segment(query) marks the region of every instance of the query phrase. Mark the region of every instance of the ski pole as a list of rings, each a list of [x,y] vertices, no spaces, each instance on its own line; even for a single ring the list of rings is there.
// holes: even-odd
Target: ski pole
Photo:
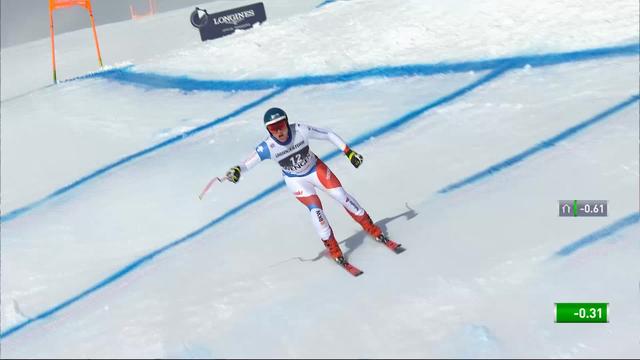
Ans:
[[[225,177],[213,177],[208,183],[199,196],[199,199],[202,200],[202,199],[214,183],[215,181],[222,182],[228,179]]]

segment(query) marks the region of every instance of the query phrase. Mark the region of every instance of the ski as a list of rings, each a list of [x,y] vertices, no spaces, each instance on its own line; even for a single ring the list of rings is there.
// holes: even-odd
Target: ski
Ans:
[[[394,241],[388,238],[384,235],[381,235],[376,241],[380,242],[383,244],[392,251],[397,254],[399,254],[405,251],[406,249],[401,246],[401,244],[397,243]]]
[[[339,265],[355,277],[359,276],[363,274],[363,271],[362,271],[348,262],[346,261],[343,263],[338,263],[338,265]]]

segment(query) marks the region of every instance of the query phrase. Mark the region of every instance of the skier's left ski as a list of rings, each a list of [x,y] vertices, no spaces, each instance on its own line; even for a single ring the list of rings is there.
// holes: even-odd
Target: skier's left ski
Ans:
[[[395,242],[384,235],[381,235],[379,239],[376,239],[376,241],[380,242],[386,246],[388,248],[397,254],[399,254],[405,251],[406,249],[401,246],[401,244]]]

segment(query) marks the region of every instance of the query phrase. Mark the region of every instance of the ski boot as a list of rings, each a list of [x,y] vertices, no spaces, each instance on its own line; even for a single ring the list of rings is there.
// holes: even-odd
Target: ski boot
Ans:
[[[333,259],[339,264],[341,265],[345,263],[346,261],[340,248],[335,238],[332,233],[330,238],[326,240],[322,240],[325,246],[328,250],[331,257]]]
[[[360,216],[355,215],[348,211],[347,211],[352,218],[358,223],[359,223],[364,230],[371,236],[377,240],[381,236],[383,236],[381,228],[374,224],[367,212]]]

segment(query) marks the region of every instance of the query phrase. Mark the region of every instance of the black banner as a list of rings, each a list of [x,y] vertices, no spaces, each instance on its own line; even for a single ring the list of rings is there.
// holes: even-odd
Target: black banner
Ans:
[[[190,19],[193,26],[199,29],[202,42],[203,41],[217,38],[231,34],[238,29],[246,29],[251,28],[254,24],[266,21],[266,13],[263,3],[256,3],[249,5],[224,11],[218,13],[210,14],[205,10],[197,7],[192,13]],[[203,15],[199,15],[199,11],[203,11]]]

